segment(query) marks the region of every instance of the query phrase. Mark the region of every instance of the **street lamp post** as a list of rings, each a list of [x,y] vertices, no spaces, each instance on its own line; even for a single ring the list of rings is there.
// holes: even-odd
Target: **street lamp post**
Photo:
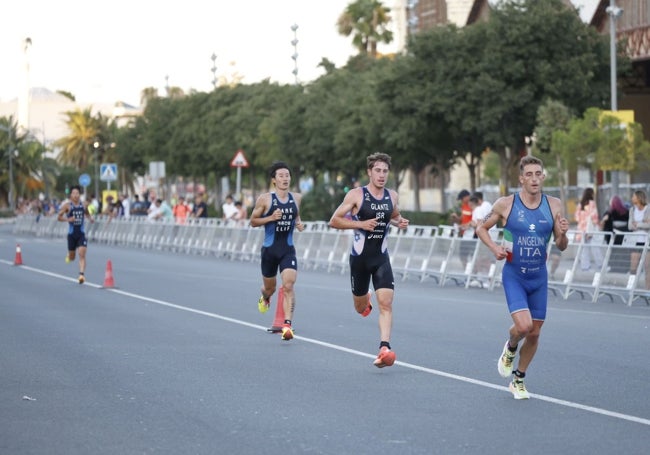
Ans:
[[[9,156],[8,161],[9,159],[9,194],[10,208],[12,212],[12,214],[15,208],[14,206],[13,183],[13,151],[10,146],[8,154]]]
[[[212,62],[212,66],[211,70],[213,75],[212,84],[213,84],[213,88],[216,89],[217,85],[217,81],[216,72],[217,71],[216,62],[217,56],[214,52],[211,57]]]
[[[615,0],[610,0],[610,4],[606,9],[607,14],[610,16],[610,74],[611,104],[611,109],[614,113],[618,109],[617,102],[617,67],[616,44],[616,20],[622,15],[623,10],[617,6]],[[619,190],[619,170],[612,170],[611,174],[612,194],[618,194]]]
[[[298,71],[298,66],[297,62],[298,58],[297,47],[298,42],[297,35],[297,30],[299,27],[296,23],[290,27],[294,34],[294,38],[291,42],[294,49],[294,52],[291,58],[294,60],[294,68],[292,72],[294,75],[295,81],[296,86],[299,84]]]
[[[95,197],[100,201],[99,192],[99,176],[98,155],[98,151],[101,145],[98,141],[93,142],[94,154],[94,168],[95,174],[94,179]]]

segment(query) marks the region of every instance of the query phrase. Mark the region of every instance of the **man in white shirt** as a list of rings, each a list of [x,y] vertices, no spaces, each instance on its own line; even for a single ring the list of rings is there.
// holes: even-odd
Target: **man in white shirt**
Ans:
[[[483,193],[479,191],[475,191],[471,196],[469,200],[469,204],[472,209],[472,219],[470,223],[472,233],[474,238],[476,238],[475,230],[478,225],[482,223],[485,218],[488,217],[492,210],[492,203],[483,200]],[[475,272],[481,275],[487,275],[492,261],[492,256],[483,251],[479,250],[479,253],[476,258],[475,268]],[[469,282],[470,287],[489,287],[489,283],[476,278]],[[492,226],[489,231],[491,235],[496,235],[496,226]]]
[[[223,218],[225,221],[234,220],[237,215],[239,211],[235,205],[232,195],[227,195],[225,201],[222,205]]]
[[[471,226],[474,228],[484,220],[490,213],[492,209],[492,203],[483,200],[483,193],[479,191],[475,191],[470,198],[470,206],[472,206],[472,217]],[[496,226],[494,226],[490,229],[496,229]]]

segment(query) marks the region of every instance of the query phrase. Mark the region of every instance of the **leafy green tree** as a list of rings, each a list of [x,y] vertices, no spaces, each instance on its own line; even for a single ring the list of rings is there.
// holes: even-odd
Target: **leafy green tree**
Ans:
[[[572,119],[567,130],[554,132],[552,146],[560,151],[564,157],[570,157],[570,163],[574,165],[588,168],[595,172],[599,170],[647,171],[650,160],[650,146],[643,136],[641,125],[634,123],[621,127],[620,120],[612,115],[603,115],[602,111],[596,108],[590,108],[585,112],[584,117]]]
[[[524,148],[523,139],[533,131],[538,108],[547,98],[561,100],[571,110],[582,113],[587,107],[602,105],[608,99],[609,87],[609,64],[607,40],[590,27],[582,23],[577,15],[560,0],[507,0],[497,4],[486,26],[486,40],[480,54],[474,63],[484,76],[477,82],[488,85],[492,92],[475,107],[496,120],[495,127],[487,134],[488,144],[502,157],[502,182],[507,182],[511,167],[518,159],[518,151]]]
[[[556,176],[560,190],[560,199],[566,202],[566,191],[565,170],[571,170],[569,163],[572,159],[571,154],[567,156],[564,151],[553,146],[553,138],[556,133],[567,130],[572,118],[570,111],[563,103],[553,100],[546,100],[538,109],[535,131],[535,142],[533,148],[534,153],[540,152],[542,156],[547,155],[554,163]],[[550,169],[549,165],[546,169]]]

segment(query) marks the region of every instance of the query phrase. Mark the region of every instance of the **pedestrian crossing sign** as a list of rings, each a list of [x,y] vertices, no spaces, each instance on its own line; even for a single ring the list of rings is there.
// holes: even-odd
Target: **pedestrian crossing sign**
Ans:
[[[100,167],[100,180],[108,182],[117,180],[117,164],[113,163],[102,163]]]

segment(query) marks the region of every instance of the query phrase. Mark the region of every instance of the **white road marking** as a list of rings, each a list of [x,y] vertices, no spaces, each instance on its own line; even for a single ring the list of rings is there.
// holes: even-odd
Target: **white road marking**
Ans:
[[[87,286],[122,295],[126,297],[212,318],[260,330],[266,331],[267,328],[259,325],[209,312],[192,308],[137,294],[114,288],[107,288],[87,281],[83,286]],[[551,403],[623,420],[650,426],[650,419],[643,418],[578,403],[538,394],[530,393],[530,397]],[[510,393],[508,387],[421,366],[396,360],[395,365],[433,375]],[[374,359],[375,355],[314,339],[296,335],[295,339],[358,356]],[[63,275],[27,266],[21,264],[20,269],[76,283],[77,280]],[[13,262],[0,260],[3,264],[14,266]]]

